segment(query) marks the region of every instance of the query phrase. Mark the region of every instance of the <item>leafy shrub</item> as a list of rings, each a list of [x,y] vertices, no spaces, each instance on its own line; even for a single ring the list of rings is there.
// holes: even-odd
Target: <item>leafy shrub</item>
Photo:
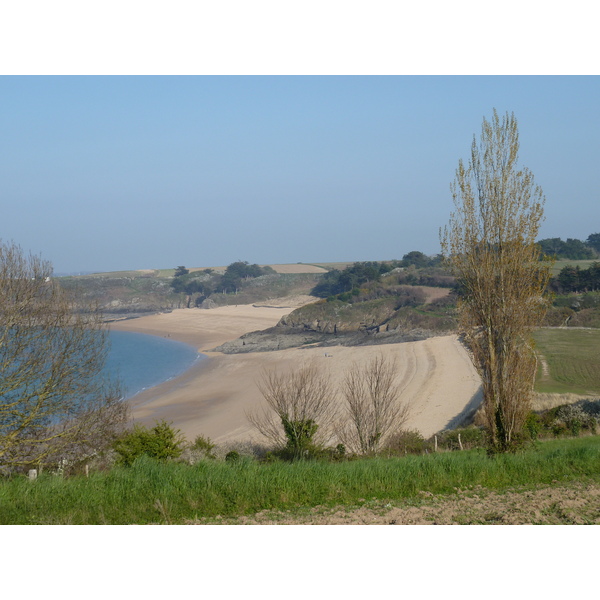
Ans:
[[[310,419],[302,420],[293,420],[287,419],[284,415],[281,419],[287,441],[286,446],[287,450],[296,455],[306,455],[315,449],[313,439],[318,427],[314,420]]]
[[[238,451],[232,450],[227,453],[225,457],[225,461],[230,463],[239,462],[241,456]]]
[[[140,456],[144,455],[161,460],[179,457],[183,450],[184,439],[179,430],[174,429],[165,421],[161,419],[151,430],[137,423],[133,429],[125,434],[115,441],[113,447],[119,456],[117,462],[123,465],[129,466]]]
[[[191,450],[201,451],[206,457],[212,459],[217,458],[213,452],[216,446],[208,437],[204,437],[203,435],[198,435],[191,446]]]
[[[418,454],[422,454],[433,449],[431,442],[424,439],[420,432],[413,430],[402,430],[391,437],[386,445],[384,449],[384,453],[391,455]]]
[[[526,418],[524,425],[524,430],[531,440],[537,439],[539,435],[543,428],[543,425],[541,417],[533,411],[530,411]]]
[[[475,426],[455,429],[441,432],[438,436],[438,449],[460,450],[462,444],[463,449],[481,448],[486,446],[486,435],[483,428]]]
[[[566,434],[568,431],[566,424],[557,419],[550,425],[550,430],[555,437],[559,437]]]
[[[587,400],[583,400],[575,403],[559,405],[548,410],[537,413],[537,421],[539,425],[539,435],[559,437],[565,435],[579,436],[583,432],[590,432],[596,435],[600,413],[600,400],[593,401]]]
[[[233,452],[237,452],[242,460],[263,460],[269,451],[269,448],[263,444],[256,443],[256,442],[247,440],[243,441],[230,441],[216,446],[213,452],[217,460],[225,460],[228,453]]]

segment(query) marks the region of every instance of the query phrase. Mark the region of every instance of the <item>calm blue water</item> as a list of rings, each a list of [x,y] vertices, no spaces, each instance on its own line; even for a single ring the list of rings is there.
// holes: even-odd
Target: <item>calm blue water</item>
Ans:
[[[150,335],[128,332],[113,331],[109,333],[111,344],[111,349],[108,356],[105,367],[107,374],[120,379],[125,397],[128,398],[143,390],[157,385],[181,374],[189,368],[197,361],[203,358],[192,346],[171,340]]]

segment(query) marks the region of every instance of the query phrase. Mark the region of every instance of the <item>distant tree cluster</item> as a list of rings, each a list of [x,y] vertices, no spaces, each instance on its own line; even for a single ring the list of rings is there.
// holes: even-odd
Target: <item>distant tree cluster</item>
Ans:
[[[397,281],[399,285],[422,286],[452,288],[456,287],[456,279],[446,268],[438,267],[427,267],[419,269],[410,267],[396,274]]]
[[[593,262],[588,269],[582,269],[578,266],[567,265],[562,269],[557,277],[552,281],[552,290],[560,293],[596,291],[600,290],[600,262]]]
[[[428,256],[419,251],[411,251],[403,256],[402,261],[399,261],[396,266],[405,267],[413,266],[417,268],[422,268],[435,267],[441,265],[442,261],[442,257],[440,255],[432,256]]]
[[[275,272],[271,267],[261,267],[257,264],[250,264],[246,261],[238,261],[229,265],[226,270],[220,281],[220,288],[225,292],[236,292],[243,287],[244,282],[267,274],[271,274]]]
[[[345,293],[351,293],[367,283],[379,281],[382,274],[386,273],[393,269],[394,265],[389,263],[375,262],[355,262],[353,265],[343,270],[334,269],[324,274],[318,284],[312,289],[311,294],[321,298],[326,298]]]
[[[175,271],[174,276],[170,284],[174,292],[185,295],[187,299],[187,308],[191,306],[192,302],[197,306],[213,293],[234,293],[243,288],[244,284],[251,279],[276,272],[269,266],[261,267],[256,264],[250,264],[246,262],[238,261],[229,265],[222,275],[215,272],[211,269],[190,272],[185,266],[178,266]]]
[[[565,242],[560,238],[548,238],[540,240],[537,243],[544,255],[555,257],[558,259],[579,260],[590,260],[596,258],[600,253],[600,233],[595,233],[588,236],[585,242],[578,239],[568,238]]]
[[[195,295],[195,303],[199,304],[214,291],[214,284],[210,276],[213,271],[211,269],[207,269],[190,273],[190,271],[183,266],[178,266],[170,285],[174,292],[187,296],[187,307],[189,308]]]

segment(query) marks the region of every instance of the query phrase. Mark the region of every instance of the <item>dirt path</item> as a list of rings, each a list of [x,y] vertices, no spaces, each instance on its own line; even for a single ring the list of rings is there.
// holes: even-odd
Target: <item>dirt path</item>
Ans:
[[[363,506],[350,509],[343,507],[328,508],[318,507],[295,511],[293,515],[289,512],[263,511],[254,515],[230,519],[209,519],[199,520],[193,524],[213,523],[230,524],[358,525],[456,525],[479,524],[493,525],[545,524],[562,525],[585,524],[600,524],[600,483],[575,483],[567,485],[540,488],[532,490],[511,490],[501,493],[478,487],[460,491],[455,495],[437,496],[423,491],[419,499],[393,504],[366,500]]]

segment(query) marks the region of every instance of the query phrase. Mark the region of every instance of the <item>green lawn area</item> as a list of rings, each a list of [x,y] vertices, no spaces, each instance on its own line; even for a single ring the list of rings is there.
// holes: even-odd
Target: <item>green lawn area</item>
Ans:
[[[551,272],[553,276],[557,276],[564,267],[569,266],[579,266],[580,270],[588,269],[591,264],[599,261],[595,260],[570,260],[566,259],[564,260],[558,260],[553,264]]]
[[[572,329],[539,329],[534,335],[537,350],[543,359],[540,363],[536,383],[537,392],[553,393],[600,394],[600,330]]]

